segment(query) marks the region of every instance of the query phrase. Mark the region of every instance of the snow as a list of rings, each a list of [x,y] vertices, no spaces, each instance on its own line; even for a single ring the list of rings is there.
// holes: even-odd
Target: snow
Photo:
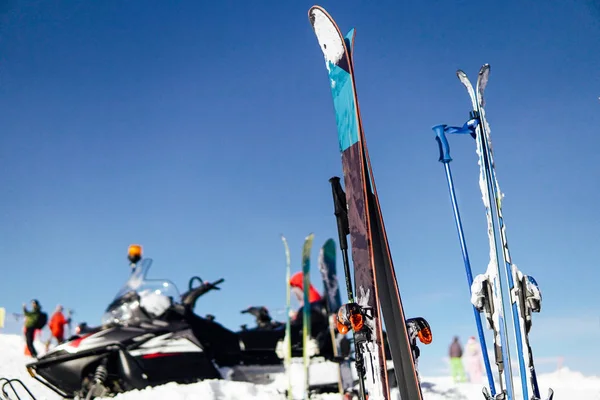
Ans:
[[[311,16],[313,20],[313,27],[319,43],[322,49],[326,62],[328,70],[329,68],[329,63],[336,65],[344,55],[344,46],[337,28],[327,15],[320,8],[313,8],[311,11]]]
[[[114,400],[190,400],[194,399],[213,400],[255,399],[268,400],[285,400],[286,398],[282,392],[287,385],[287,380],[282,376],[267,385],[261,385],[223,380],[209,380],[193,384],[183,385],[172,383],[153,388],[133,391],[115,396]],[[0,377],[15,378],[21,379],[35,395],[37,400],[61,400],[59,396],[29,376],[23,365],[31,362],[31,358],[24,355],[24,341],[23,336],[0,334]],[[541,374],[538,378],[543,397],[550,386],[555,390],[555,400],[595,400],[600,399],[600,377],[583,375],[566,367],[549,374]],[[481,400],[483,397],[481,393],[482,384],[461,383],[457,384],[453,383],[450,377],[422,377],[422,386],[425,400]],[[301,363],[296,363],[292,371],[294,378],[294,387],[301,387],[303,378]],[[315,396],[317,400],[340,400],[338,393]],[[43,355],[43,344],[37,341],[36,346]],[[337,372],[322,370],[317,376]],[[301,398],[295,389],[296,398]],[[25,394],[21,398],[28,398]]]

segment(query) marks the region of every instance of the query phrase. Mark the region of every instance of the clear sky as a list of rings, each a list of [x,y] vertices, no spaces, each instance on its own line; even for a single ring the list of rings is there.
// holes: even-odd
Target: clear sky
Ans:
[[[208,280],[225,278],[222,291],[205,296],[196,309],[200,314],[211,313],[232,330],[252,320],[238,312],[250,305],[267,305],[275,313],[285,307],[285,260],[280,233],[289,238],[295,270],[299,269],[303,237],[314,231],[313,266],[322,242],[337,235],[328,178],[342,174],[331,95],[323,57],[306,15],[313,2],[299,1],[148,1],[55,2],[6,0],[0,10],[0,305],[17,313],[22,303],[37,297],[48,312],[59,302],[76,310],[75,319],[97,324],[106,306],[129,274],[125,251],[130,243],[142,243],[146,256],[155,259],[151,277],[172,279],[182,290],[194,274]],[[406,314],[426,316],[434,331],[434,342],[422,350],[421,368],[424,374],[445,373],[444,357],[453,334],[465,340],[476,332],[442,164],[431,127],[437,124],[461,125],[467,119],[471,101],[454,73],[460,67],[474,80],[482,63],[491,63],[492,71],[486,95],[499,181],[505,195],[504,214],[512,257],[521,270],[536,277],[544,293],[542,314],[535,315],[530,341],[540,370],[552,370],[561,355],[567,367],[600,375],[598,264],[600,171],[597,165],[600,118],[600,8],[591,1],[439,1],[321,2],[345,32],[356,27],[355,70],[363,121]],[[485,216],[478,185],[478,168],[473,139],[454,136],[451,140],[454,176],[474,272],[484,272],[488,255]]]

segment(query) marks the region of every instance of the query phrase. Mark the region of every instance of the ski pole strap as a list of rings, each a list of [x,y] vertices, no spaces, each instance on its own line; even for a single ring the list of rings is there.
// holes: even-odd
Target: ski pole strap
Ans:
[[[436,134],[436,140],[438,143],[440,155],[438,162],[448,163],[453,160],[450,155],[450,151],[449,144],[447,140],[446,134],[469,134],[475,138],[475,130],[480,121],[476,118],[471,118],[461,127],[454,127],[443,124],[434,126],[432,129]]]

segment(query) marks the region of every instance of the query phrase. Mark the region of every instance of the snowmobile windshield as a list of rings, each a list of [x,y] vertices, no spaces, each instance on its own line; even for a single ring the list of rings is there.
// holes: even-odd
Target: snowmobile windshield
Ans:
[[[102,318],[102,324],[119,323],[126,323],[133,319],[137,319],[140,314],[139,309],[140,305],[139,301],[142,294],[148,293],[152,293],[170,298],[171,302],[176,303],[180,301],[181,296],[179,291],[175,284],[169,280],[163,279],[148,279],[147,275],[152,263],[152,259],[146,258],[133,269],[128,279],[111,302]]]

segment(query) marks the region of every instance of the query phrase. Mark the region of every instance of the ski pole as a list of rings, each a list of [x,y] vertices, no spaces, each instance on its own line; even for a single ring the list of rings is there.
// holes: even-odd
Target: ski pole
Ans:
[[[457,231],[460,243],[469,289],[470,291],[473,281],[472,272],[466,242],[464,235],[460,214],[456,197],[450,165],[451,159],[449,144],[446,137],[446,133],[472,133],[473,120],[469,120],[462,128],[452,127],[445,125],[437,125],[432,128],[436,134],[436,140],[438,143],[440,154],[438,161],[442,162],[445,169],[447,182],[453,209]],[[495,385],[485,339],[480,313],[473,304],[473,310],[475,318],[485,366],[490,389],[492,396],[496,395]]]
[[[348,252],[348,247],[347,236],[349,233],[349,225],[347,211],[347,205],[345,194],[341,186],[339,177],[333,177],[329,180],[331,184],[334,203],[334,213],[336,218],[337,224],[340,247],[342,254],[345,276],[346,288],[349,302],[355,303],[351,279]]]
[[[329,179],[332,189],[332,195],[334,203],[334,213],[336,220],[338,231],[340,247],[342,254],[345,277],[347,294],[350,303],[355,303],[352,286],[348,254],[348,247],[347,236],[350,232],[347,211],[347,204],[345,194],[341,186],[339,177],[333,177]],[[361,399],[365,399],[365,388],[364,377],[362,376],[363,362],[362,354],[358,351],[355,351],[356,360],[355,363],[359,380],[359,391]],[[356,344],[356,333],[353,329],[353,338]]]

